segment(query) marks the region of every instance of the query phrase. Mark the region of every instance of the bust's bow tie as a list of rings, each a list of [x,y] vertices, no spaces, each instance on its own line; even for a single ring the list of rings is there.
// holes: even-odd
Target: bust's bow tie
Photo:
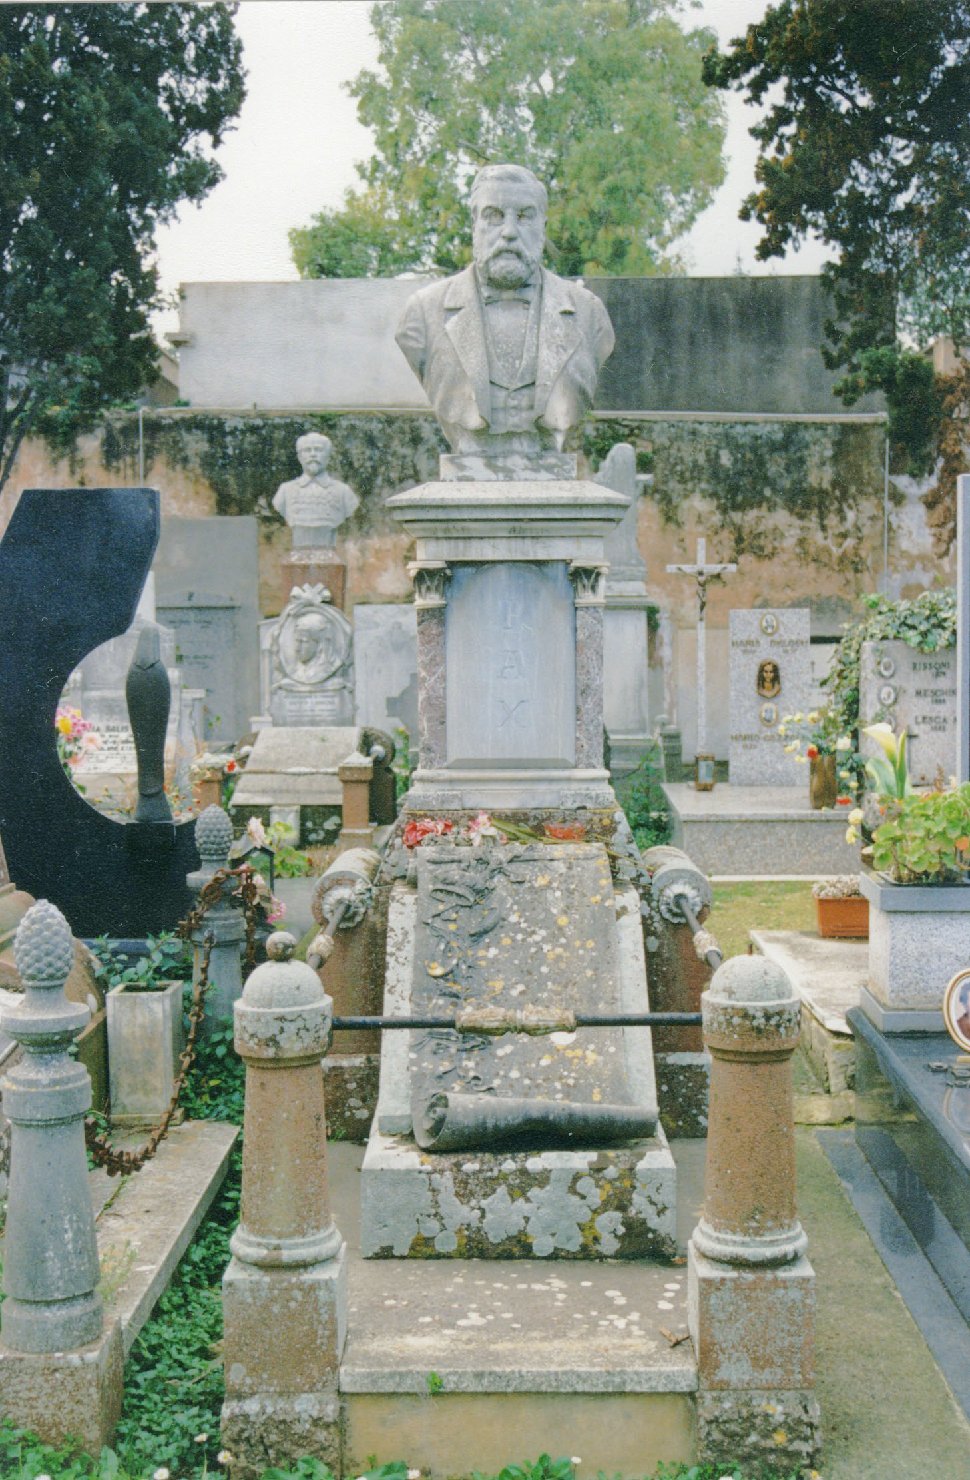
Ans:
[[[522,287],[505,289],[483,285],[481,290],[483,303],[487,305],[494,302],[509,301],[517,301],[527,305],[531,304],[535,291],[535,284],[528,284]]]

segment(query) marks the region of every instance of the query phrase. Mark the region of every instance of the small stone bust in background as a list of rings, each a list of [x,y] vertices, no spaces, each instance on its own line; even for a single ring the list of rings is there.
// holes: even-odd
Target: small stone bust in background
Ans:
[[[293,531],[293,547],[333,549],[337,529],[358,507],[359,499],[350,487],[329,475],[327,469],[332,450],[332,441],[322,433],[310,432],[296,439],[296,453],[303,471],[301,477],[282,483],[273,498],[273,505]]]
[[[541,267],[548,200],[544,186],[530,170],[513,164],[493,164],[480,169],[470,190],[474,263],[458,274],[420,289],[407,303],[395,338],[423,386],[443,430],[456,454],[534,453],[562,449],[566,433],[580,422],[592,401],[599,370],[613,349],[614,333],[604,304],[588,290]]]

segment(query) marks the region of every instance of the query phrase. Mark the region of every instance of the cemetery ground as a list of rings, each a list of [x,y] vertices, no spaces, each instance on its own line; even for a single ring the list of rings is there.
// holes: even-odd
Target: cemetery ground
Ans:
[[[823,1480],[913,1480],[924,1475],[955,1477],[970,1473],[970,1428],[831,1162],[825,1138],[852,1133],[801,1125],[797,1132],[799,1210],[818,1275],[817,1388],[824,1424]],[[219,1419],[223,1394],[220,1283],[229,1256],[228,1239],[239,1218],[241,1147],[236,1143],[221,1190],[131,1352],[126,1366],[124,1411],[112,1451],[88,1457],[75,1447],[50,1448],[23,1432],[0,1426],[0,1477],[9,1480],[196,1480],[219,1473],[231,1475],[231,1457],[220,1448]],[[727,955],[744,951],[749,927],[811,929],[811,886],[806,881],[748,880],[717,884],[713,920]],[[201,1047],[185,1096],[186,1117],[242,1124],[244,1073],[226,1030]],[[337,1220],[351,1248],[359,1241],[359,1171],[364,1148],[337,1140],[331,1147],[331,1189]],[[510,1436],[507,1465],[499,1480],[565,1480],[602,1474],[596,1455],[568,1456],[519,1455]],[[672,1140],[682,1191],[678,1211],[678,1241],[684,1245],[702,1202],[704,1140]],[[795,1480],[746,1467],[669,1465],[655,1471],[658,1480]],[[521,1264],[521,1319],[550,1299],[549,1262],[531,1261]],[[401,1453],[397,1462],[377,1466],[373,1457],[356,1457],[367,1480],[409,1480],[408,1455]],[[447,1373],[427,1372],[427,1397],[412,1400],[428,1410],[424,1422],[434,1425],[435,1407],[448,1402]],[[306,1459],[289,1468],[266,1470],[267,1480],[326,1480],[329,1473],[319,1461]],[[101,1287],[108,1310],[124,1270],[104,1268]],[[800,1054],[796,1063],[796,1095],[817,1088]],[[481,1478],[483,1470],[471,1445],[465,1473]],[[116,1182],[99,1194],[110,1205],[122,1189]],[[882,1229],[902,1249],[905,1229]],[[486,1263],[468,1269],[471,1276],[490,1274]],[[678,1313],[658,1314],[657,1320],[675,1324]]]

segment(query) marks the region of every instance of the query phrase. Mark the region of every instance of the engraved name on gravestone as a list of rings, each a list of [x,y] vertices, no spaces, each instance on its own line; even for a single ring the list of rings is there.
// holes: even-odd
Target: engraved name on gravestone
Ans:
[[[446,664],[449,675],[461,675],[461,682],[449,681],[446,719],[448,764],[488,768],[538,765],[571,767],[575,760],[575,598],[564,563],[457,566],[452,575],[446,621]]]
[[[896,732],[907,730],[907,759],[911,780],[918,786],[934,785],[940,772],[945,781],[956,772],[957,752],[956,648],[950,648],[934,653],[921,653],[902,641],[865,642],[862,647],[860,685],[860,716],[863,724],[886,720]],[[876,742],[863,735],[861,749],[866,756],[881,754]]]
[[[236,639],[236,604],[214,600],[212,604],[163,608],[160,613],[176,633],[177,659],[186,685],[205,691],[203,715],[206,739],[236,734],[232,727],[237,722],[245,727],[245,721],[237,714],[238,702],[234,654]]]
[[[784,748],[786,742],[776,729],[784,715],[809,709],[811,700],[810,615],[808,609],[761,609],[730,611],[729,752],[729,779],[735,785],[770,786],[805,785],[804,768]]]
[[[253,516],[218,516],[205,518],[172,518],[164,520],[154,568],[159,618],[174,629],[184,681],[188,687],[204,690],[204,739],[234,742],[249,729],[250,718],[259,708],[258,634],[258,524]]]

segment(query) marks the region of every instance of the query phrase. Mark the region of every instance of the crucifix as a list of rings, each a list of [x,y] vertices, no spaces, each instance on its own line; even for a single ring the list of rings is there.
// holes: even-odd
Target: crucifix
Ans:
[[[698,755],[707,751],[706,657],[705,615],[707,599],[707,585],[711,580],[736,571],[737,567],[735,563],[706,563],[706,538],[698,537],[696,562],[692,564],[671,564],[666,566],[667,572],[694,576],[696,580],[698,607],[696,647],[697,682],[697,731],[696,750]]]

